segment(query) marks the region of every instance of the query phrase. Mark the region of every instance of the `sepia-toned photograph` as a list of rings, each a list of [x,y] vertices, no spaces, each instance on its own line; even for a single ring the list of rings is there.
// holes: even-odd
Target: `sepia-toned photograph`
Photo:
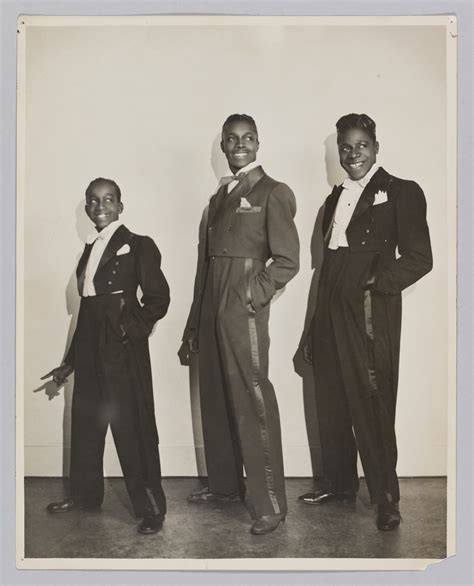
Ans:
[[[17,447],[17,567],[22,569],[419,570],[455,554],[456,370],[456,110],[457,24],[455,16],[379,17],[152,16],[80,17],[24,15],[17,19]]]

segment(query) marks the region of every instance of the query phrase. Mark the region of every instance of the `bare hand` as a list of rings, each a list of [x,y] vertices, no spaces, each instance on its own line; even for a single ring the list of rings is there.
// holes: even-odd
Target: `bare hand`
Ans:
[[[189,366],[191,361],[191,355],[198,352],[197,340],[195,336],[183,341],[178,351],[178,356],[180,360],[180,364],[185,366]]]
[[[303,359],[304,357],[305,362],[311,365],[313,361],[312,352],[312,341],[311,336],[308,336],[303,344],[302,349]]]
[[[199,351],[198,346],[198,342],[197,337],[195,334],[186,340],[187,344],[188,344],[189,350],[192,353],[196,353]]]
[[[67,378],[74,370],[72,366],[67,364],[62,365],[53,369],[45,375],[41,377],[41,380],[51,377],[58,387],[62,385],[67,382]]]

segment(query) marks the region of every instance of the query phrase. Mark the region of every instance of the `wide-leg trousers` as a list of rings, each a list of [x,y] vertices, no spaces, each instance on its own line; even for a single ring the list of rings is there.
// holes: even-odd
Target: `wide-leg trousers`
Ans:
[[[286,513],[287,508],[284,478],[279,412],[274,389],[268,377],[269,335],[268,331],[269,305],[255,313],[250,304],[250,280],[265,267],[261,261],[242,258],[211,257],[202,302],[199,332],[199,363],[201,410],[209,488],[214,492],[222,494],[240,493],[242,497],[244,490],[242,464],[245,468],[247,495],[253,516]]]
[[[99,506],[103,502],[104,492],[103,460],[106,432],[110,425],[129,496],[136,516],[143,517],[159,512],[166,513],[166,500],[161,485],[161,474],[158,447],[151,442],[144,446],[143,422],[151,415],[146,412],[142,401],[138,400],[138,391],[139,378],[136,372],[137,365],[130,344],[123,344],[118,323],[114,323],[115,317],[119,315],[119,299],[117,295],[104,295],[93,297],[82,298],[74,342],[75,378],[72,405],[70,484],[71,498],[87,507]],[[150,475],[150,460],[154,462]]]
[[[396,472],[397,452],[395,432],[395,414],[396,394],[392,369],[389,328],[382,298],[378,301],[363,287],[367,277],[367,266],[363,255],[357,256],[346,247],[328,251],[323,262],[316,309],[312,330],[313,365],[324,474],[330,489],[336,492],[357,491],[359,484],[357,469],[357,452],[359,452],[372,503],[399,502],[399,486]]]

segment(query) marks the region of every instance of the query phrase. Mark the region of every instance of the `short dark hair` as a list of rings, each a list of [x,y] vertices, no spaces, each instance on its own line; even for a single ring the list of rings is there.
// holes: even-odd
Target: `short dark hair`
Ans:
[[[120,203],[121,199],[121,191],[117,183],[113,180],[101,177],[99,177],[91,181],[86,190],[85,195],[87,200],[91,193],[94,187],[100,184],[109,184],[114,188],[117,198]]]
[[[254,119],[250,115],[244,114],[231,114],[225,121],[222,127],[222,135],[227,127],[231,124],[235,122],[246,122],[252,126],[258,136],[257,126]]]
[[[341,117],[336,123],[337,135],[339,135],[353,128],[360,128],[370,135],[374,142],[376,142],[376,123],[369,116],[363,113],[361,114],[352,113]]]

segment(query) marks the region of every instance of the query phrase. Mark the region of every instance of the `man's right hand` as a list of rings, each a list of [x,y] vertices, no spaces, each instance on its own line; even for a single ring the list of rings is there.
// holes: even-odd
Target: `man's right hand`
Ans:
[[[313,361],[312,350],[312,340],[311,335],[308,335],[305,341],[302,346],[302,351],[303,357],[305,361],[306,362],[311,365]]]
[[[42,375],[41,380],[51,377],[58,387],[62,385],[67,382],[67,378],[74,370],[72,366],[67,364],[64,364],[55,368],[43,376]]]
[[[180,360],[181,365],[190,366],[191,354],[198,353],[198,349],[197,336],[192,336],[185,340],[184,340],[180,347],[178,352],[178,356]]]

